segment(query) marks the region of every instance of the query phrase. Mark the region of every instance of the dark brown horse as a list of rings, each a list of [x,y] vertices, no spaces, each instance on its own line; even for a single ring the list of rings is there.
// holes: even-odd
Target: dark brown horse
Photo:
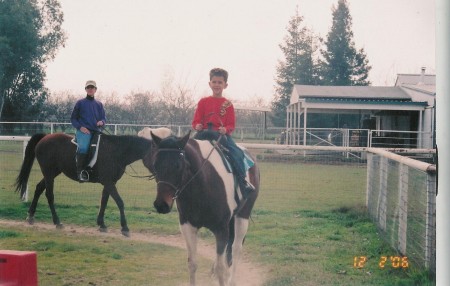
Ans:
[[[260,178],[258,166],[256,164],[248,170],[248,178],[257,190],[251,194],[244,205],[237,208],[242,195],[235,182],[233,175],[227,171],[219,154],[210,142],[190,139],[188,134],[182,138],[172,136],[162,139],[152,133],[152,138],[155,145],[153,150],[155,174],[158,183],[157,188],[157,196],[154,203],[156,210],[160,213],[169,213],[175,200],[178,208],[180,228],[185,238],[188,252],[188,267],[190,274],[190,284],[195,286],[195,274],[197,266],[196,248],[198,231],[202,226],[212,231],[216,239],[216,249],[217,255],[213,270],[221,285],[234,285],[235,281],[236,266],[240,257],[243,241],[248,228],[248,223],[251,211],[258,195]]]
[[[32,202],[29,208],[27,220],[31,225],[34,221],[34,216],[39,198],[44,191],[52,214],[53,222],[59,229],[62,225],[55,210],[54,199],[54,179],[62,173],[72,180],[77,180],[75,158],[77,146],[72,141],[73,137],[62,133],[53,134],[37,134],[32,136],[26,148],[24,160],[15,184],[16,191],[20,191],[21,198],[23,198],[33,163],[36,157],[44,178],[37,184]],[[110,196],[115,200],[120,212],[121,230],[123,235],[128,236],[129,232],[124,211],[124,203],[117,190],[116,183],[124,174],[126,166],[142,158],[146,167],[151,171],[152,166],[150,162],[152,145],[149,139],[136,136],[126,136],[102,135],[96,164],[93,168],[93,175],[90,181],[94,183],[99,183],[103,185],[100,209],[98,213],[97,221],[100,231],[107,231],[104,221],[104,214]]]

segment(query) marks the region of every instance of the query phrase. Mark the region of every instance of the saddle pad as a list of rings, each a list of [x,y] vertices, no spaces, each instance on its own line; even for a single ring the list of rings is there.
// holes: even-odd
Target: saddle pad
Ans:
[[[90,150],[89,152],[91,159],[88,165],[88,167],[93,168],[97,160],[99,147],[100,145],[101,134],[94,134],[90,144]],[[95,140],[96,139],[98,140]]]

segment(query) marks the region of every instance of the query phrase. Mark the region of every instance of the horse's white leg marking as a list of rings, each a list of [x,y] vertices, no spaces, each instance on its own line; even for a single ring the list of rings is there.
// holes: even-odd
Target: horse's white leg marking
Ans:
[[[236,277],[237,265],[239,262],[241,254],[243,243],[243,241],[248,229],[249,220],[247,219],[241,218],[236,216],[235,219],[235,236],[232,248],[232,266],[230,280],[230,285],[234,286]]]
[[[190,285],[193,286],[195,285],[195,278],[197,267],[197,238],[198,228],[193,227],[190,223],[186,223],[182,225],[180,225],[180,229],[185,239],[186,244],[188,253],[188,266],[190,278]]]
[[[225,253],[218,255],[220,254],[217,254],[216,261],[214,267],[214,272],[219,281],[219,285],[222,286],[228,285],[229,275],[228,267],[226,263],[226,251],[223,252]]]

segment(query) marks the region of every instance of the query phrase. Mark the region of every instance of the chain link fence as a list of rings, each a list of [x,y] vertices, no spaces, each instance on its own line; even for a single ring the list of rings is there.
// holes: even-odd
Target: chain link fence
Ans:
[[[404,157],[390,152],[377,150],[376,154],[368,151],[367,160],[367,205],[370,216],[377,225],[381,235],[396,249],[411,260],[420,265],[435,272],[436,250],[436,170],[434,165]]]

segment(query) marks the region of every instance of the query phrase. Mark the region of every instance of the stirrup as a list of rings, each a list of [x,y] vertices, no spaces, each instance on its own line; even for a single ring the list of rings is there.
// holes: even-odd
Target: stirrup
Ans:
[[[247,198],[250,194],[256,190],[256,188],[251,183],[246,180],[245,179],[242,183],[241,193],[242,193],[243,198]]]
[[[82,170],[79,174],[78,176],[78,180],[81,182],[88,182],[89,180],[89,174],[86,170]]]
[[[244,181],[246,189],[251,189],[251,191],[254,191],[256,189],[253,184],[246,180]]]

